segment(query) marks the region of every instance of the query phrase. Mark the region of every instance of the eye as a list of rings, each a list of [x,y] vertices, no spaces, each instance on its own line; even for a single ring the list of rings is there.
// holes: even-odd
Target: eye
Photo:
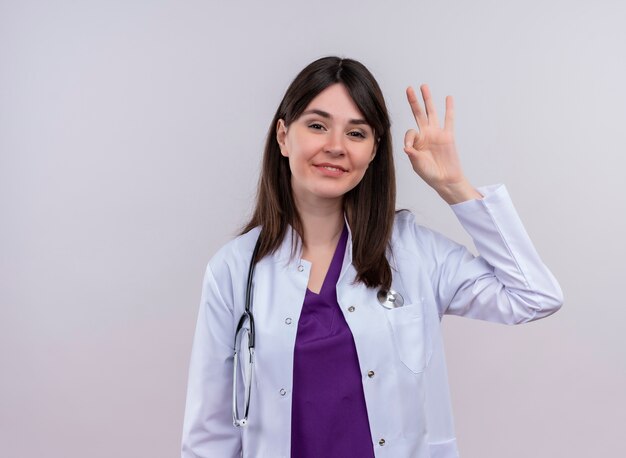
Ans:
[[[318,123],[313,123],[309,125],[309,127],[315,129],[315,130],[319,130],[324,128],[324,126]]]
[[[359,131],[352,131],[348,133],[350,134],[349,135],[354,137],[361,138],[366,138],[366,136],[363,132]]]

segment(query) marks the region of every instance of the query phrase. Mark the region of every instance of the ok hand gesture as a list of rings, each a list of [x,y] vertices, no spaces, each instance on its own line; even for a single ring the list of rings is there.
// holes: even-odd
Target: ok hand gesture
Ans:
[[[424,112],[412,87],[408,87],[406,92],[408,101],[418,126],[419,132],[414,129],[409,129],[405,135],[405,145],[404,150],[409,157],[414,170],[423,180],[440,194],[443,199],[450,204],[458,203],[470,199],[483,197],[471,185],[464,176],[456,149],[453,130],[454,124],[454,108],[452,96],[446,96],[446,109],[443,129],[439,126],[439,122],[428,86],[424,83],[420,87],[425,106]]]

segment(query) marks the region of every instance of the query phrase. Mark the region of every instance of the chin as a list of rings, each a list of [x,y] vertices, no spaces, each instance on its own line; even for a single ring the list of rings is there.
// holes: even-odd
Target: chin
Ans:
[[[339,190],[339,189],[319,189],[315,189],[309,190],[308,194],[316,197],[316,198],[333,200],[336,199],[340,199],[344,196],[347,191],[343,189]]]
[[[332,200],[341,199],[359,183],[309,183],[309,186],[300,186],[294,187],[292,181],[292,190],[294,193],[294,198],[297,193],[302,197],[306,196],[313,197],[320,199],[325,199]]]
[[[327,199],[342,199],[345,194],[346,193],[326,192],[318,192],[320,193],[315,193],[316,196],[320,198]]]
[[[313,192],[318,196],[326,198],[339,198],[344,196],[358,185],[358,183],[350,186],[335,187],[331,189],[325,188],[327,189],[317,189]]]

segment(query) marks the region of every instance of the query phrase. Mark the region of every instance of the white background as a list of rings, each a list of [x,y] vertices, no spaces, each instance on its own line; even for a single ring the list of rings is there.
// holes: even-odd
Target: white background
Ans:
[[[330,54],[359,59],[374,73],[385,93],[392,118],[398,180],[398,206],[413,209],[420,222],[461,242],[470,243],[448,206],[414,174],[400,146],[405,130],[415,126],[403,93],[407,86],[429,82],[442,118],[444,95],[455,96],[457,141],[468,178],[477,186],[505,182],[536,247],[561,284],[567,301],[560,312],[545,320],[514,328],[447,316],[443,323],[460,453],[469,458],[615,457],[624,455],[623,428],[626,423],[625,245],[624,138],[626,115],[626,9],[622,1],[353,1],[283,2],[126,0],[66,1],[1,0],[0,5],[0,457],[169,457],[178,456],[188,365],[204,267],[216,249],[232,237],[251,210],[265,133],[288,83],[309,61]]]

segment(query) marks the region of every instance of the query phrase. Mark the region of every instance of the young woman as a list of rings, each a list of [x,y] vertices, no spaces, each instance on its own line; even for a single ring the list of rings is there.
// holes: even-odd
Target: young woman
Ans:
[[[418,128],[406,132],[404,149],[415,172],[449,204],[481,254],[476,258],[466,248],[418,224],[409,211],[395,211],[395,180],[389,117],[379,86],[369,71],[357,61],[326,56],[305,67],[288,88],[269,129],[254,214],[239,236],[220,249],[207,265],[192,353],[182,446],[182,457],[324,457],[457,458],[457,452],[440,327],[442,315],[451,314],[510,324],[524,323],[550,315],[562,305],[560,286],[538,256],[502,184],[475,189],[463,174],[454,142],[452,97],[447,96],[444,123],[440,125],[428,87],[422,85],[423,109],[412,87],[406,91]]]

